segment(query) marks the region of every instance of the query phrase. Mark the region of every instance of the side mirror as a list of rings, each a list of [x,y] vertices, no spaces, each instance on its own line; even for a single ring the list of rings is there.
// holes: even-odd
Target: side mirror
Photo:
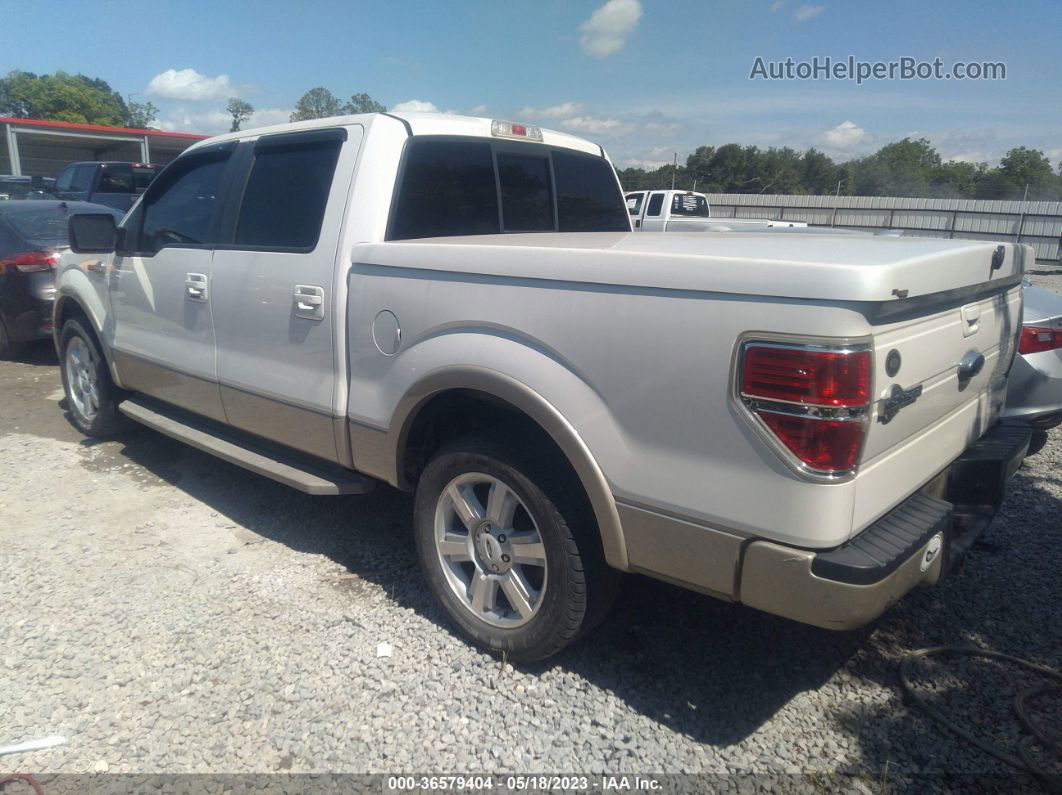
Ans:
[[[103,254],[115,252],[117,238],[117,230],[114,217],[107,213],[86,213],[70,216],[68,223],[69,240],[72,250],[76,253],[94,253]]]

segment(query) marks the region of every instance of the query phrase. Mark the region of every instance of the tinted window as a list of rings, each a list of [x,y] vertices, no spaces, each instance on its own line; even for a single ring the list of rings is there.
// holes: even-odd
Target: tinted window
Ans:
[[[134,187],[133,168],[129,165],[110,165],[103,167],[97,192],[104,193],[134,193]]]
[[[626,197],[626,203],[629,214],[633,217],[638,216],[641,210],[644,198],[644,193],[637,193],[635,194],[628,194]]]
[[[72,182],[69,190],[79,192],[87,192],[91,190],[92,183],[97,166],[90,164],[75,166]]]
[[[544,156],[533,156],[498,153],[497,158],[499,179],[501,190],[504,228],[509,232],[532,231],[550,231],[554,230],[553,203],[550,187],[549,160]]]
[[[672,200],[671,213],[674,216],[698,217],[709,218],[709,208],[707,200],[703,196],[689,195],[674,195]]]
[[[55,189],[58,191],[64,191],[69,190],[72,183],[75,170],[75,167],[67,167],[59,176],[56,180],[55,185]]]
[[[146,253],[155,252],[168,245],[193,245],[213,243],[212,230],[221,178],[229,152],[216,153],[204,155],[191,155],[178,160],[153,183],[143,211],[139,250]]]
[[[341,144],[339,139],[318,142],[264,147],[257,150],[241,205],[235,239],[236,246],[279,248],[312,249],[317,244]]]
[[[554,150],[553,161],[558,209],[559,231],[629,231],[630,223],[612,166],[603,158]]]
[[[413,141],[405,161],[390,237],[396,239],[499,233],[498,208],[491,149],[489,142]]]
[[[661,212],[664,196],[662,193],[656,193],[651,195],[647,206],[646,215],[649,216],[659,216]]]
[[[139,167],[133,167],[133,171],[134,191],[141,192],[147,188],[159,171],[159,168],[154,166],[143,166]]]

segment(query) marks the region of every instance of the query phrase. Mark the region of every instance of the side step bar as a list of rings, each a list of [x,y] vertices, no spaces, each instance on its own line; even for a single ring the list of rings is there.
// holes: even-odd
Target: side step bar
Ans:
[[[118,407],[121,412],[135,421],[217,457],[306,493],[314,495],[362,494],[372,491],[377,481],[352,471],[304,460],[301,456],[281,453],[237,436],[239,432],[228,429],[211,431],[209,421],[200,421],[168,410],[163,406],[134,397],[122,402]]]

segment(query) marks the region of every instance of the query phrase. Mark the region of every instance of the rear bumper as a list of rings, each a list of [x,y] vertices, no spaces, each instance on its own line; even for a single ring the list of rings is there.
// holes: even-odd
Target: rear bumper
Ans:
[[[966,552],[998,511],[1007,483],[1018,469],[1028,449],[1031,432],[1023,423],[1003,422],[992,428],[928,485],[844,545],[828,551],[803,550],[760,540],[749,543],[743,556],[739,575],[738,601],[753,607],[805,623],[832,629],[854,629],[872,621],[918,584],[932,585],[961,562]]]

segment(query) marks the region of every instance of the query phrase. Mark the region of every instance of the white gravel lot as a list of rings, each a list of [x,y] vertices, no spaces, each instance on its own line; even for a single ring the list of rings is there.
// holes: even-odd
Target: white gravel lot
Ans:
[[[116,442],[88,443],[65,419],[55,357],[44,346],[0,367],[0,744],[60,733],[69,739],[63,747],[0,760],[0,772],[22,769],[40,773],[503,772],[811,773],[805,784],[835,773],[858,774],[864,792],[917,773],[940,785],[940,774],[1005,777],[1018,788],[1032,784],[904,707],[895,670],[904,653],[933,644],[977,645],[1058,667],[1062,658],[1062,442],[1058,433],[1021,470],[1002,511],[959,575],[932,589],[916,591],[871,628],[847,634],[817,630],[633,576],[610,618],[596,633],[546,664],[514,670],[465,644],[437,609],[414,566],[410,497],[386,488],[359,498],[315,498],[287,489],[144,429]],[[961,663],[947,670],[927,665],[926,690],[964,720],[1013,744],[1016,734],[1009,701],[1026,676],[985,663]],[[1062,276],[1034,273],[1033,279],[1060,290]],[[379,643],[393,644],[393,657],[377,657]]]

